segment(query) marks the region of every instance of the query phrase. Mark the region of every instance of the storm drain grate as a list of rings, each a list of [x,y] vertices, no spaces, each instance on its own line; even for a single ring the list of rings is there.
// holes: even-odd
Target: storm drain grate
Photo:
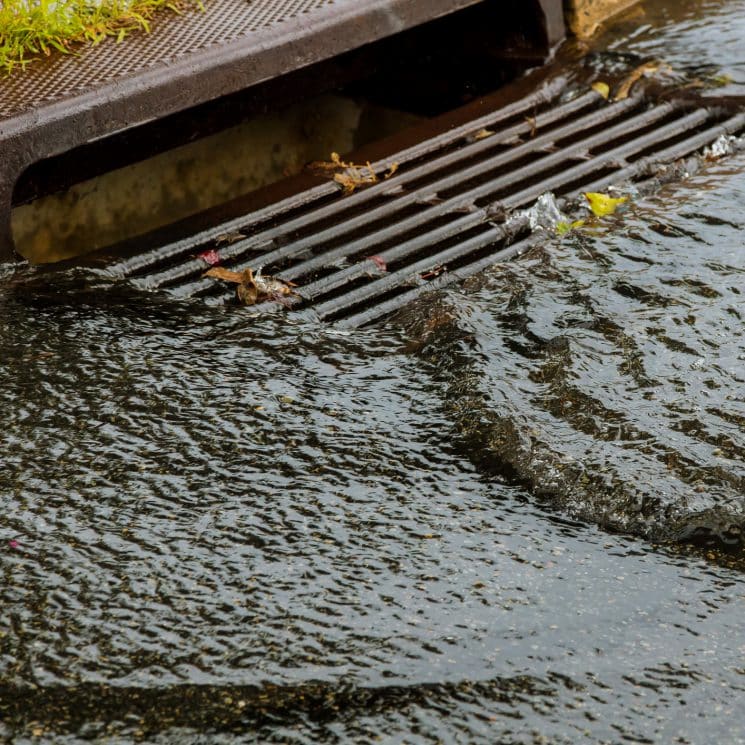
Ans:
[[[528,207],[543,193],[551,191],[559,198],[574,198],[580,193],[649,177],[662,164],[677,161],[720,137],[745,131],[745,113],[674,97],[653,101],[642,92],[611,104],[594,91],[580,93],[565,101],[565,80],[558,79],[524,98],[436,135],[372,164],[381,181],[351,195],[341,195],[339,185],[329,181],[298,193],[268,207],[110,265],[106,272],[148,290],[162,290],[181,298],[197,297],[215,305],[233,301],[235,290],[205,275],[205,254],[235,272],[250,268],[297,284],[297,295],[282,299],[287,311],[311,312],[321,320],[351,327],[371,323],[397,310],[425,292],[465,278],[520,252],[528,245],[526,218],[514,218],[514,211]],[[256,313],[277,309],[279,304],[272,302],[252,307]],[[391,179],[381,178],[394,161],[399,169]]]

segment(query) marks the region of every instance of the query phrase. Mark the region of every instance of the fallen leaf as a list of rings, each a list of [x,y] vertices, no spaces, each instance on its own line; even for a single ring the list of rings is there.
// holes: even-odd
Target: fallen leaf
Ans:
[[[470,137],[473,141],[477,141],[485,139],[494,135],[494,131],[484,128],[482,128]]]
[[[238,285],[235,291],[240,302],[245,305],[252,305],[269,300],[276,300],[282,302],[283,297],[294,293],[292,289],[294,283],[284,281],[268,275],[263,275],[260,269],[255,275],[250,268],[237,272],[220,267],[215,267],[205,272],[204,276],[210,277]]]
[[[561,236],[573,230],[577,229],[581,227],[585,224],[585,220],[578,220],[572,222],[562,221],[558,222],[555,227],[557,234]]]
[[[618,101],[628,98],[632,87],[643,77],[662,70],[671,71],[671,66],[657,62],[647,62],[637,67],[622,81],[617,90],[613,100]]]
[[[311,170],[325,174],[333,172],[333,180],[341,186],[346,194],[350,194],[361,187],[378,183],[380,179],[369,161],[364,166],[342,160],[338,153],[332,151],[329,162],[316,161],[307,166]],[[388,179],[399,170],[399,162],[393,162],[387,166],[387,170],[383,179]]]
[[[19,549],[20,547],[20,543],[16,540],[10,540],[8,543],[9,547],[13,549]]]
[[[537,130],[537,122],[535,117],[526,116],[525,119],[526,123],[530,126],[530,137],[532,138],[536,136]]]
[[[342,173],[335,174],[333,178],[335,182],[342,186],[346,194],[350,194],[360,187],[377,183],[379,179],[369,163],[365,167],[351,166]]]
[[[735,81],[731,75],[725,73],[725,74],[711,76],[706,79],[711,84],[716,87],[723,87],[731,84]]]
[[[610,88],[608,84],[601,81],[599,81],[592,84],[591,88],[607,100],[609,97],[610,92]]]
[[[211,277],[233,283],[240,284],[248,278],[252,278],[252,273],[247,276],[245,272],[237,272],[221,267],[215,267],[204,273],[204,276]],[[245,270],[249,272],[252,270]]]
[[[198,254],[198,258],[203,260],[209,265],[213,267],[221,263],[222,259],[219,253],[216,250],[210,249],[202,252]]]
[[[241,240],[246,236],[239,231],[233,231],[218,235],[214,240],[216,245],[227,244],[231,244]]]
[[[236,289],[236,294],[240,302],[244,305],[249,306],[254,305],[258,302],[259,296],[259,291],[255,284],[251,281],[239,283]]]
[[[629,197],[625,196],[616,198],[610,196],[602,193],[591,192],[587,192],[583,194],[588,201],[590,208],[595,215],[600,217],[612,214],[615,212],[618,206],[628,201]]]

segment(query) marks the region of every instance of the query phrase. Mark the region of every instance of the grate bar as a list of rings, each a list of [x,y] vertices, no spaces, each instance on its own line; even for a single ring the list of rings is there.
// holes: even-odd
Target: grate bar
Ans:
[[[251,215],[248,223],[246,216],[239,217],[176,242],[114,263],[107,268],[107,272],[113,276],[125,277],[185,254],[192,253],[200,246],[211,243],[221,235],[280,218],[289,213],[316,203],[326,198],[338,195],[339,187],[335,183],[326,182],[257,211]],[[549,104],[566,89],[568,82],[566,77],[560,76],[548,82],[538,91],[488,114],[418,143],[396,154],[395,160],[401,165],[429,156],[433,153],[453,145],[481,129],[488,129],[538,106]],[[555,120],[554,113],[565,116],[598,100],[598,95],[593,93],[579,97],[548,113],[549,118],[541,121],[544,125]],[[338,204],[333,204],[315,211],[314,217],[318,219],[335,216],[338,212]],[[387,171],[389,160],[379,160],[371,164],[376,173]],[[306,223],[300,218],[298,222],[286,221],[283,228],[288,231],[304,227]],[[368,195],[372,188],[358,193],[357,198]]]
[[[334,261],[353,255],[359,251],[371,251],[370,247],[418,228],[422,228],[434,218],[453,210],[466,199],[470,202],[512,185],[515,180],[514,174],[508,174],[463,195],[452,199],[427,211],[367,235],[348,245],[333,249],[302,263],[288,271],[281,272],[279,276],[289,280],[297,279]],[[614,165],[648,145],[648,135],[643,135],[594,159],[584,161],[562,173],[506,197],[497,204],[507,210],[518,208],[545,192],[570,183],[608,165]],[[479,209],[442,227],[434,228],[400,245],[393,255],[393,259],[398,259],[487,222],[494,206],[494,202],[490,208]],[[614,136],[619,131],[626,133],[637,128],[631,122],[642,121],[647,124],[667,113],[667,104],[658,109],[645,112],[631,120],[578,143],[578,147],[587,149]],[[670,124],[657,131],[667,134],[701,124],[709,114],[702,109]],[[531,173],[539,172],[560,164],[562,160],[557,153],[531,164]],[[254,260],[256,265],[271,263],[266,256]],[[208,280],[200,280],[208,286],[212,283]],[[350,305],[357,301],[348,299]],[[384,254],[380,257],[388,262]]]
[[[734,116],[720,124],[716,125],[645,158],[640,160],[616,173],[598,180],[587,186],[586,191],[596,191],[604,188],[613,183],[620,183],[648,175],[662,163],[673,162],[690,154],[709,144],[721,135],[732,135],[742,130],[745,126],[745,112]]]
[[[498,263],[507,261],[523,253],[531,247],[536,241],[532,236],[502,248],[475,262],[451,271],[445,272],[426,284],[422,284],[392,298],[372,306],[360,312],[337,321],[336,325],[342,328],[356,328],[369,324],[402,308],[430,292],[436,291],[456,282],[462,281],[487,269]]]
[[[355,328],[369,324],[404,307],[428,292],[435,291],[479,273],[500,262],[504,262],[526,251],[535,241],[530,237],[518,242],[463,267],[444,273],[428,283],[419,286],[338,321],[337,325],[342,328]],[[614,183],[622,183],[630,179],[647,175],[659,167],[661,163],[673,162],[690,154],[709,144],[721,135],[730,135],[738,132],[745,128],[745,113],[732,117],[721,124],[707,129],[672,146],[640,160],[620,171],[583,187],[588,191],[600,190]]]
[[[412,266],[373,281],[359,289],[316,306],[316,313],[323,318],[387,292],[408,279],[411,275],[430,270],[471,251],[471,244],[467,241],[452,248],[418,262]],[[565,185],[594,171],[609,163],[616,162],[647,146],[649,137],[643,135],[592,160],[583,162],[565,172],[529,187],[505,199],[503,203],[508,209],[514,209],[527,203],[544,193]],[[669,133],[686,129],[701,123],[708,118],[709,112],[704,109],[700,109],[675,122],[668,124],[664,129]],[[436,244],[436,239],[430,244]]]
[[[418,281],[420,275],[439,267],[444,267],[449,262],[491,245],[505,237],[507,230],[504,226],[499,226],[456,245],[420,260],[395,272],[387,274],[357,290],[315,306],[315,311],[319,318],[325,319],[343,310],[385,293],[413,280]],[[524,229],[527,225],[527,218],[519,221]]]
[[[237,271],[253,265],[267,267],[295,257],[314,247],[334,240],[347,233],[360,232],[369,224],[377,220],[392,219],[394,214],[409,206],[420,204],[427,194],[457,187],[461,183],[510,164],[575,132],[577,127],[588,128],[607,121],[607,117],[596,116],[600,111],[559,129],[560,134],[551,133],[475,164],[470,167],[429,184],[399,199],[393,204],[386,204],[355,216],[350,220],[253,258],[236,266]],[[368,250],[371,245],[380,243],[421,227],[435,219],[456,213],[469,205],[519,181],[525,169],[519,169],[492,180],[426,209],[410,217],[388,225],[349,243],[327,251],[281,273],[283,279],[294,280],[346,257]],[[568,160],[585,158],[590,149],[611,139],[648,126],[665,117],[680,106],[676,103],[665,103],[657,107],[643,112],[614,126],[540,159],[529,165],[531,175],[556,167]],[[178,294],[190,295],[209,289],[213,283],[207,279],[199,279],[182,288]],[[611,107],[617,116],[638,106],[639,99],[629,99]],[[479,222],[478,212],[459,222],[465,230]],[[200,261],[197,267],[189,266],[189,271],[183,270],[186,276],[204,268],[204,264]],[[261,235],[262,240],[269,239],[268,235]],[[148,280],[146,287],[153,287]],[[272,231],[272,237],[278,234]]]
[[[177,297],[199,296],[209,304],[222,304],[234,296],[233,286],[202,276],[207,264],[191,255],[204,247],[217,248],[223,263],[234,270],[259,269],[299,285],[295,294],[283,299],[287,309],[350,328],[371,323],[428,292],[477,273],[524,250],[534,240],[527,236],[529,215],[520,211],[546,192],[555,192],[560,202],[576,197],[580,190],[602,190],[610,184],[649,177],[662,163],[674,161],[695,151],[722,135],[745,130],[745,113],[740,106],[732,116],[721,103],[706,105],[706,100],[666,95],[655,103],[644,90],[621,102],[607,103],[593,91],[560,103],[555,100],[562,88],[557,84],[497,112],[488,113],[449,130],[451,119],[443,118],[440,133],[384,160],[376,161],[375,168],[382,171],[391,160],[407,164],[392,181],[378,183],[343,199],[333,181],[306,190],[307,179],[300,179],[298,193],[260,210],[113,266],[111,273],[123,273],[143,289],[163,287]],[[216,247],[213,238],[229,228],[239,230],[246,237],[226,247]],[[256,315],[278,310],[278,304],[267,302],[251,309]],[[495,128],[495,122],[503,123],[486,137],[475,137],[481,128]],[[537,112],[532,106],[552,104]]]
[[[512,150],[476,164],[471,168],[422,187],[391,204],[387,203],[352,217],[346,221],[284,247],[278,248],[252,260],[253,265],[267,266],[299,254],[317,244],[336,239],[341,234],[358,230],[366,224],[378,218],[385,218],[393,210],[398,211],[421,202],[424,193],[455,187],[461,181],[481,175],[484,171],[505,165],[526,155],[554,144],[556,140],[574,133],[577,125],[567,124],[558,130],[550,132]],[[377,184],[346,199],[343,207],[348,211],[358,209],[366,203],[391,191],[392,186],[402,186],[487,150],[508,142],[518,135],[530,132],[532,126],[525,122],[512,128],[416,168],[397,177],[395,182]],[[220,251],[223,261],[234,259],[275,239],[306,228],[312,224],[331,217],[340,217],[339,203],[331,203],[307,214],[234,243]],[[204,266],[200,259],[194,259],[180,265],[176,270],[172,268],[148,276],[143,282],[143,288],[154,289],[202,270]],[[639,100],[628,99],[616,108],[610,107],[594,112],[581,121],[583,128],[602,124],[639,104]],[[571,114],[601,99],[597,94],[592,93],[577,100],[579,105],[568,105],[563,114]],[[189,295],[199,291],[199,284],[188,289]],[[338,194],[338,187],[334,185],[334,189]]]

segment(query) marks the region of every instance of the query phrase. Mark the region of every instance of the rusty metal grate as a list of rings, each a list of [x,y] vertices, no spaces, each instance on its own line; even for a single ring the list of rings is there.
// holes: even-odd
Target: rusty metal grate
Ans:
[[[593,91],[579,93],[567,100],[561,78],[515,102],[440,133],[372,165],[381,174],[392,161],[400,164],[396,176],[349,196],[342,196],[337,185],[328,181],[245,216],[215,226],[196,235],[111,264],[106,271],[146,290],[162,290],[180,298],[202,298],[206,303],[223,304],[235,297],[230,288],[202,275],[207,267],[199,253],[215,249],[226,267],[237,270],[249,267],[297,283],[299,296],[291,301],[291,311],[311,312],[320,320],[356,327],[376,321],[430,290],[467,277],[519,252],[528,244],[525,218],[510,217],[549,190],[565,200],[585,191],[650,177],[658,167],[694,153],[721,135],[745,131],[745,113],[675,98],[652,101],[644,93],[610,104]],[[243,236],[229,245],[221,244],[221,236],[238,232]],[[256,313],[278,308],[276,302],[252,307]]]

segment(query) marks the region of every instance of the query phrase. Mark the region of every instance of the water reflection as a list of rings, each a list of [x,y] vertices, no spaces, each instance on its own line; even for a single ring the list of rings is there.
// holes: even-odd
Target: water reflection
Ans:
[[[524,260],[497,268],[476,292],[474,288],[449,299],[450,319],[425,341],[422,353],[448,388],[447,405],[471,453],[497,473],[512,473],[517,480],[573,514],[614,530],[631,531],[654,539],[699,540],[741,547],[745,506],[745,437],[742,400],[745,336],[739,326],[744,260],[742,222],[733,206],[745,204],[744,159],[740,156],[677,189],[668,189],[652,199],[636,203],[626,214],[552,242]]]

